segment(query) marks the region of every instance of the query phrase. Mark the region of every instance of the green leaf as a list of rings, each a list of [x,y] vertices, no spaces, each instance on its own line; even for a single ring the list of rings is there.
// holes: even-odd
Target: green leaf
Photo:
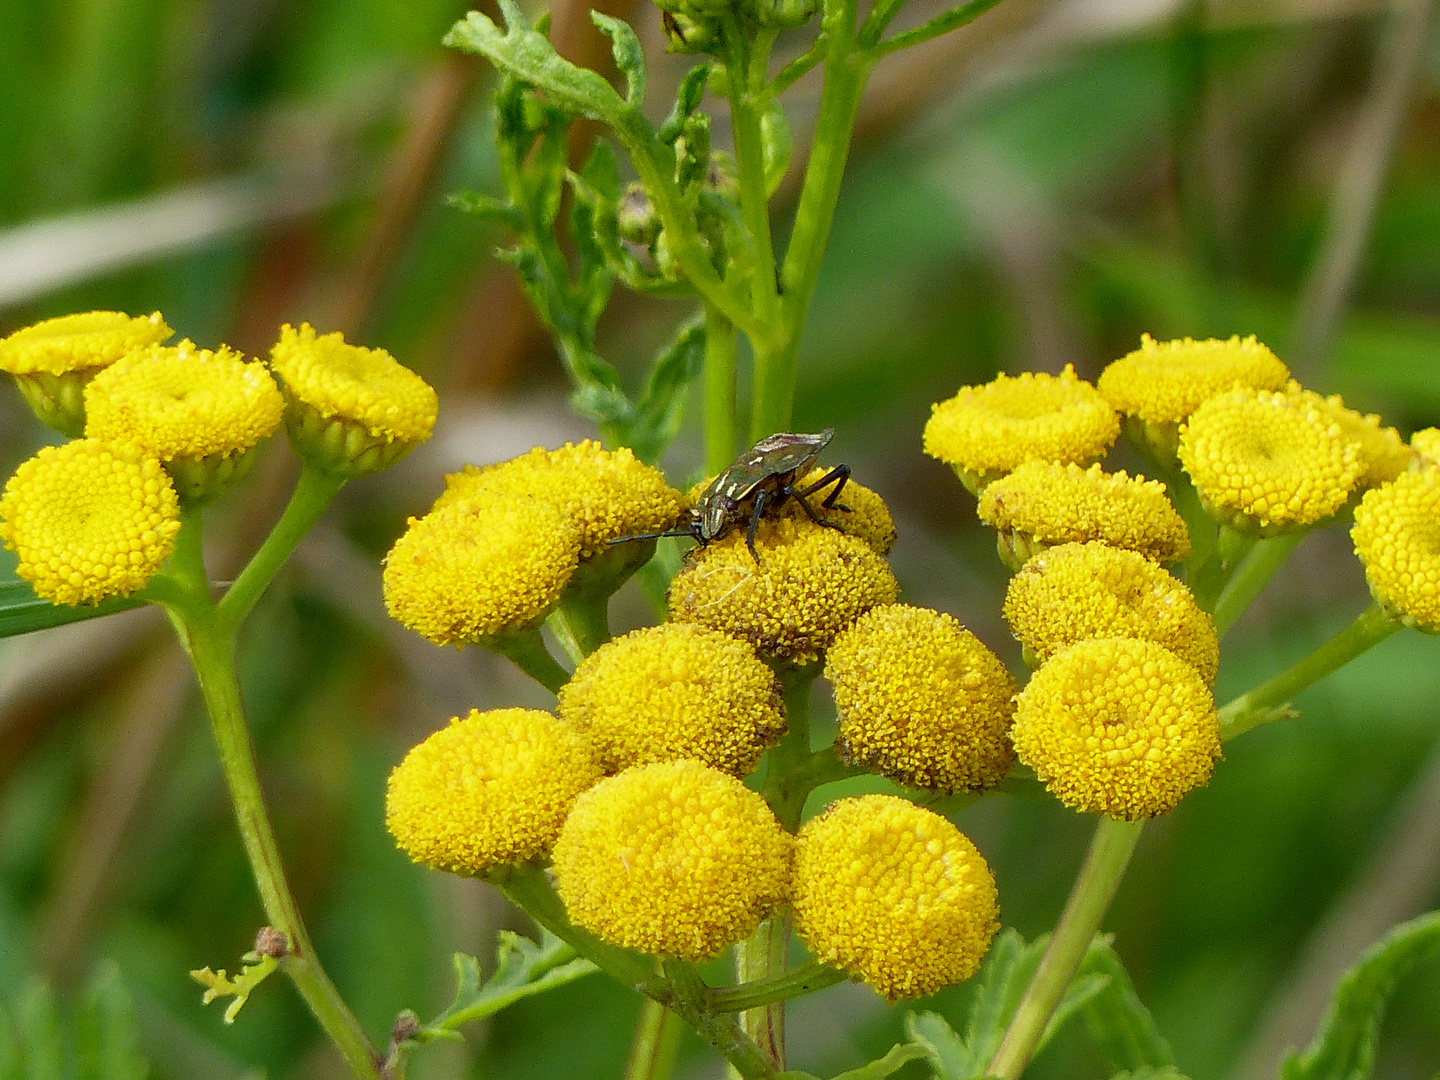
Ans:
[[[1096,935],[1080,968],[1080,977],[1102,978],[1105,983],[1102,989],[1083,1004],[1083,1014],[1088,1031],[1097,1045],[1108,1054],[1111,1067],[1118,1070],[1174,1067],[1175,1061],[1173,1051],[1136,993],[1133,984],[1107,935]]]
[[[1111,978],[1105,974],[1095,974],[1087,975],[1082,972],[1073,980],[1053,1012],[1036,1046],[1036,1053],[1043,1049],[1064,1024],[1081,1009],[1089,1005],[1111,985]]]
[[[1396,927],[1370,948],[1339,981],[1330,1005],[1314,1038],[1302,1053],[1289,1055],[1281,1066],[1280,1080],[1362,1080],[1370,1075],[1385,1009],[1400,979],[1440,947],[1440,912],[1432,912]]]
[[[905,1018],[904,1027],[907,1037],[912,1043],[923,1048],[935,1075],[943,1080],[971,1076],[973,1072],[970,1051],[964,1040],[941,1015],[929,1011],[910,1015]]]
[[[831,1080],[884,1080],[904,1065],[912,1061],[921,1060],[925,1053],[916,1046],[905,1044],[897,1044],[882,1058],[872,1061],[861,1067],[837,1075]],[[778,1080],[822,1080],[813,1074],[798,1070],[789,1070],[776,1075]]]
[[[679,137],[689,116],[699,107],[714,66],[713,62],[707,61],[691,69],[681,81],[677,89],[676,99],[671,111],[658,130],[657,136],[662,143],[671,144]]]
[[[613,124],[618,122],[628,105],[607,81],[597,73],[577,66],[561,58],[547,39],[529,26],[514,0],[499,0],[506,25],[504,33],[483,13],[473,11],[454,25],[444,39],[446,45],[482,55],[503,72],[544,91],[551,102],[568,112]]]
[[[202,1004],[208,1004],[220,997],[233,997],[223,1016],[225,1024],[232,1024],[254,990],[278,968],[278,959],[270,955],[264,955],[251,951],[243,955],[241,969],[232,980],[224,968],[216,972],[209,967],[190,971],[191,978],[207,988],[202,997]]]
[[[514,205],[495,197],[472,191],[459,191],[449,195],[446,200],[447,205],[466,213],[500,224],[516,232],[522,232],[525,226],[524,215]]]
[[[616,205],[620,188],[618,168],[613,150],[608,142],[602,139],[597,141],[579,175],[567,174],[576,193],[571,210],[571,232],[579,258],[577,289],[582,322],[589,327],[595,326],[608,303],[612,281],[609,237],[614,236],[614,245],[619,243]],[[585,188],[585,195],[581,195],[579,187]]]
[[[447,1009],[420,1030],[413,1040],[418,1044],[438,1038],[452,1038],[455,1030],[464,1024],[490,1015],[521,999],[541,993],[583,977],[599,970],[592,962],[578,956],[573,948],[548,932],[543,932],[539,944],[511,931],[501,931],[497,951],[497,967],[490,979],[482,982],[479,960],[458,952],[453,959],[457,980],[456,996]]]
[[[626,76],[627,84],[626,100],[629,105],[639,108],[643,102],[646,91],[646,69],[643,49],[635,33],[628,23],[592,9],[591,18],[596,27],[611,40],[613,59],[619,71]]]
[[[113,614],[141,606],[145,601],[135,597],[118,597],[93,605],[70,606],[54,604],[37,596],[28,583],[16,580],[0,581],[0,637],[7,637]]]
[[[625,441],[643,461],[655,464],[678,432],[688,397],[688,389],[703,367],[706,337],[703,317],[697,316],[681,326],[675,337],[656,357],[625,434]]]
[[[1156,1068],[1147,1067],[1115,1074],[1110,1080],[1190,1080],[1186,1076],[1170,1065]]]

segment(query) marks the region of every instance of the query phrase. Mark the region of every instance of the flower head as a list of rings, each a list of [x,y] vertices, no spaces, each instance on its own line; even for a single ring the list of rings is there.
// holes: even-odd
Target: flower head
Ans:
[[[1410,468],[1422,468],[1435,469],[1440,468],[1440,428],[1431,427],[1413,432],[1410,442],[1412,457]]]
[[[97,311],[48,319],[15,332],[0,341],[0,369],[13,375],[36,416],[51,427],[71,437],[82,434],[85,424],[83,392],[87,382],[100,370],[132,351],[162,342],[173,333],[158,311],[147,317],[132,317],[119,312]]]
[[[889,1000],[925,995],[974,975],[999,925],[997,890],[992,873],[979,851],[954,825],[933,812],[891,795],[869,795],[839,800],[801,829],[797,845],[793,905],[798,931],[816,957],[861,979]]]
[[[1016,377],[1002,376],[987,384],[962,388],[956,396],[935,405],[924,432],[925,453],[951,465],[972,490],[1028,461],[1087,464],[1103,457],[1120,432],[1117,413],[1093,386],[1077,377],[1068,364],[1060,376],[1028,372]]]
[[[457,874],[478,875],[497,867],[521,863],[544,855],[554,842],[577,796],[601,777],[588,742],[580,732],[547,712],[509,707],[457,718],[412,749],[392,773],[387,786],[386,825],[400,848],[415,862]]]
[[[298,328],[283,326],[279,342],[271,349],[271,366],[286,397],[286,421],[298,451],[308,460],[327,471],[352,476],[384,469],[430,436],[437,414],[437,397],[430,385],[383,350],[348,345],[339,332],[319,336],[307,323]]]
[[[827,653],[825,675],[833,686],[839,721],[839,742],[847,760],[875,769],[907,785],[948,793],[983,788],[999,783],[1015,756],[1008,737],[1016,685],[1002,662],[950,615],[898,603],[873,608],[838,637]]]
[[[1127,637],[1148,640],[1171,650],[1197,670],[1207,684],[1215,680],[1220,652],[1213,619],[1197,605],[1189,590],[1156,563],[1135,552],[1093,543],[1060,545],[1032,558],[1010,581],[1003,612],[1015,635],[1042,663],[1066,645],[1092,638]]]
[[[1440,633],[1440,472],[1432,468],[1400,474],[1394,481],[1368,491],[1355,510],[1355,523],[1351,535],[1357,554],[1365,568],[1367,580],[1378,604],[1410,626],[1428,633]]]
[[[579,535],[561,511],[544,500],[522,499],[510,503],[452,504],[411,521],[386,557],[383,576],[385,598],[391,617],[438,644],[465,644],[538,625],[559,598],[577,565]]]
[[[1287,368],[1269,348],[1258,342],[1257,337],[1197,340],[1187,339],[1158,342],[1145,333],[1139,348],[1107,366],[1097,381],[1097,388],[1115,409],[1150,425],[1176,425],[1185,420],[1210,396],[1239,387],[1260,390],[1280,390],[1290,375]]]
[[[198,349],[186,340],[176,347],[152,346],[131,353],[97,374],[85,389],[87,436],[114,441],[129,441],[167,464],[183,497],[199,498],[231,479],[239,456],[277,430],[283,414],[283,399],[269,371],[259,362],[248,362],[225,346],[215,351]]]
[[[1209,512],[1239,530],[1267,535],[1306,528],[1340,511],[1365,468],[1358,445],[1346,436],[1329,411],[1296,394],[1239,389],[1213,396],[1196,409],[1180,432],[1179,457]]]
[[[601,646],[580,664],[570,682],[560,690],[558,709],[562,717],[587,731],[607,773],[655,761],[689,758],[741,777],[751,772],[764,749],[776,742],[785,729],[781,691],[776,677],[747,644],[725,634],[691,623],[671,623],[638,630]]]
[[[581,560],[587,560],[607,551],[608,542],[627,536],[670,529],[679,517],[682,508],[681,495],[669,486],[660,472],[637,459],[628,447],[609,452],[595,441],[587,440],[550,451],[540,446],[510,461],[480,468],[470,467],[446,478],[447,488],[434,505],[438,508],[453,502],[485,500],[510,501],[524,496],[551,502],[572,520],[581,537]]]
[[[843,532],[861,538],[880,556],[888,555],[896,542],[897,534],[893,519],[882,497],[873,490],[848,479],[834,507],[827,508],[823,504],[831,489],[807,497],[807,501],[820,520],[836,526]],[[766,509],[766,515],[808,520],[808,516],[798,501],[791,499],[777,509]],[[801,491],[825,477],[830,470],[816,467],[792,485]],[[694,485],[685,495],[685,504],[688,509],[716,478],[712,476]]]
[[[899,588],[887,564],[864,540],[793,517],[762,520],[756,539],[758,566],[738,530],[697,550],[669,587],[669,610],[672,621],[698,623],[749,641],[761,655],[802,665],[815,660],[839,632],[872,607],[895,600]]]
[[[1018,755],[1062,802],[1077,810],[1132,820],[1167,812],[1190,790],[1207,783],[1220,750],[1218,718],[1211,693],[1195,669],[1165,648],[1151,642],[1122,638],[1085,640],[1061,649],[1034,674],[1019,696],[1012,737]]]
[[[1167,497],[1164,483],[1139,477],[1131,478],[1123,470],[1109,475],[1096,464],[1087,469],[1036,462],[1026,464],[984,489],[978,505],[979,518],[999,531],[998,543],[1007,562],[1016,567],[1040,550],[1059,544],[1094,541],[1135,551],[1161,562],[1174,562],[1189,556],[1190,544],[1188,528]]]
[[[44,448],[18,468],[0,497],[0,541],[20,556],[17,571],[40,596],[57,604],[78,605],[129,594],[143,587],[169,557],[180,524],[178,499],[171,481],[158,460],[126,445],[86,439]]]
[[[746,936],[788,897],[793,843],[761,797],[730,776],[690,759],[636,766],[597,784],[578,799],[552,852],[557,886],[572,921],[609,942],[656,955],[692,960],[706,959]]]
[[[1345,406],[1340,394],[1326,397],[1304,389],[1293,380],[1287,384],[1286,392],[1305,406],[1312,408],[1321,416],[1330,420],[1338,427],[1343,437],[1356,444],[1362,470],[1355,486],[1355,492],[1362,492],[1390,481],[1409,468],[1412,454],[1395,428],[1381,426],[1381,418],[1376,414],[1362,414]]]

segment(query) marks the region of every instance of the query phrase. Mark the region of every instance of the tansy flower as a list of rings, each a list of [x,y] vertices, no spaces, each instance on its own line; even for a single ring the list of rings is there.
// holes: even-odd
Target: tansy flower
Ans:
[[[573,522],[581,538],[581,560],[588,560],[613,549],[608,542],[630,535],[664,531],[672,527],[683,509],[680,494],[669,486],[660,472],[637,459],[628,447],[609,452],[596,442],[588,440],[550,451],[540,446],[510,461],[480,468],[470,467],[446,478],[447,487],[434,506],[438,508],[456,502],[509,501],[526,496],[555,504]],[[636,545],[618,545],[621,552]]]
[[[271,350],[271,367],[286,397],[286,422],[298,452],[315,466],[339,475],[356,476],[386,468],[430,436],[438,412],[435,390],[383,350],[349,345],[338,332],[318,336],[308,323],[298,329],[285,325],[279,341]]]
[[[866,766],[908,785],[947,793],[985,788],[999,782],[1015,757],[1007,736],[1017,687],[1004,665],[980,641],[948,614],[892,603],[872,609],[839,636],[826,655],[825,676],[833,686],[839,721],[838,741],[847,760]]]
[[[743,533],[736,531],[697,550],[670,585],[669,617],[676,622],[693,622],[748,640],[761,655],[801,665],[817,659],[838,633],[875,605],[894,601],[899,588],[887,564],[863,540],[793,517],[762,520],[756,539],[758,566],[746,546]]]
[[[559,509],[541,500],[524,499],[478,507],[459,502],[410,521],[408,527],[385,558],[383,583],[387,609],[396,620],[438,644],[465,644],[538,625],[553,607],[577,566],[579,534]]]
[[[673,623],[641,629],[601,646],[580,664],[570,682],[559,691],[559,715],[587,731],[607,773],[656,761],[690,758],[740,777],[751,772],[764,749],[779,739],[785,729],[780,686],[772,670],[742,641],[696,624]]]
[[[993,875],[980,852],[954,825],[933,812],[891,795],[869,795],[839,800],[803,827],[798,838],[792,903],[798,932],[816,957],[863,981],[889,1000],[922,996],[974,975],[999,925],[997,891]]]
[[[1109,364],[1097,379],[1097,388],[1115,409],[1148,425],[1179,425],[1210,396],[1239,387],[1260,390],[1278,390],[1285,386],[1289,371],[1273,352],[1254,337],[1198,340],[1188,338],[1161,342],[1144,333],[1140,348]]]
[[[0,541],[19,555],[18,574],[30,583],[38,595],[56,604],[79,605],[130,594],[144,586],[169,556],[180,524],[178,499],[170,478],[159,461],[128,446],[87,439],[44,448],[18,468],[0,497]]]
[[[509,707],[457,718],[412,749],[392,773],[387,786],[386,823],[397,844],[413,861],[456,874],[479,875],[497,867],[525,862],[543,856],[554,842],[577,796],[601,777],[588,742],[580,732],[547,712]]]
[[[1356,445],[1362,469],[1352,494],[1356,497],[1364,491],[1390,481],[1409,468],[1412,454],[1394,427],[1381,427],[1381,418],[1376,414],[1362,414],[1345,406],[1340,394],[1325,397],[1301,387],[1298,382],[1291,380],[1286,387],[1286,393],[1304,406],[1312,408],[1321,416],[1333,422],[1344,437]]]
[[[1032,558],[1010,581],[1003,613],[1016,636],[1042,663],[1063,647],[1091,638],[1127,637],[1147,640],[1166,647],[1197,670],[1208,685],[1215,680],[1220,651],[1212,618],[1199,608],[1189,590],[1156,563],[1135,552],[1093,543],[1060,545]]]
[[[986,483],[1028,461],[1087,464],[1103,457],[1120,433],[1117,414],[1093,386],[1077,377],[1069,364],[1059,376],[1027,372],[1017,377],[1001,376],[987,384],[962,388],[955,397],[934,405],[924,433],[924,452],[952,466],[969,489],[975,492]]]
[[[1440,468],[1440,428],[1432,427],[1413,432],[1410,442],[1412,456],[1411,469],[1424,468],[1435,469]]]
[[[97,311],[48,319],[15,332],[0,341],[0,371],[10,372],[38,418],[72,438],[83,433],[85,422],[83,394],[85,384],[100,370],[134,350],[161,343],[173,334],[158,311],[147,317],[133,317],[119,312]]]
[[[977,510],[980,519],[998,530],[997,544],[1003,559],[1013,569],[1044,548],[1066,543],[1096,541],[1134,551],[1161,562],[1175,562],[1190,555],[1190,541],[1187,527],[1168,499],[1164,483],[1139,477],[1131,478],[1123,471],[1107,474],[1096,464],[1087,469],[1036,462],[1022,465],[1011,474],[989,485],[981,495]]]
[[[1011,735],[1018,755],[1060,801],[1077,810],[1131,821],[1170,811],[1189,790],[1207,783],[1220,750],[1218,718],[1211,693],[1195,669],[1167,649],[1148,641],[1111,638],[1086,640],[1060,650],[1036,672],[1020,694]]]
[[[832,490],[828,488],[807,497],[807,501],[821,521],[837,525],[843,532],[861,538],[879,555],[888,555],[898,537],[892,517],[883,499],[872,490],[851,480],[846,483],[837,500],[838,506],[827,508],[822,503]],[[767,515],[786,516],[797,519],[808,518],[798,501],[791,499],[778,509],[765,511]],[[795,487],[801,491],[828,475],[829,469],[817,468],[795,482]],[[686,496],[686,506],[692,505],[715,478],[711,477],[693,486]],[[748,520],[740,526],[741,533],[748,525]]]
[[[1378,604],[1407,625],[1428,633],[1440,633],[1440,472],[1432,468],[1402,474],[1392,482],[1367,492],[1354,512],[1355,522],[1351,532],[1355,550],[1365,568],[1367,581]]]
[[[243,454],[279,428],[284,404],[276,383],[263,364],[249,361],[224,346],[215,351],[199,349],[187,340],[174,347],[152,346],[131,353],[99,373],[85,389],[87,436],[116,441],[128,441],[166,463],[183,498],[200,499],[232,481]]]
[[[1298,395],[1241,389],[1214,396],[1199,407],[1180,431],[1179,456],[1209,513],[1241,531],[1268,535],[1303,528],[1328,518],[1341,509],[1365,467],[1357,444],[1345,435],[1330,413]]]
[[[571,920],[608,942],[655,955],[691,960],[707,959],[746,936],[788,897],[792,843],[762,798],[738,780],[690,759],[634,767],[603,781],[579,797],[555,844],[553,855],[556,883]]]

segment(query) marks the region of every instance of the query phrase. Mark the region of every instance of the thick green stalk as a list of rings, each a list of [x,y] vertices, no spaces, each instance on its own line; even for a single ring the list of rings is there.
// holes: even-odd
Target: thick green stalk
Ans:
[[[1064,994],[1078,970],[1118,886],[1144,826],[1144,821],[1126,822],[1102,816],[1083,865],[1041,963],[1025,992],[986,1075],[1006,1080],[1018,1080]]]
[[[718,474],[728,467],[737,453],[738,427],[736,413],[736,390],[738,361],[738,335],[734,324],[712,305],[706,304],[706,344],[704,378],[704,406],[706,467],[709,474]]]
[[[643,1000],[624,1074],[624,1080],[666,1080],[671,1075],[677,1054],[682,1026],[680,1018],[659,1002],[647,997]]]
[[[1307,534],[1301,531],[1263,539],[1256,543],[1242,559],[1224,586],[1214,604],[1213,615],[1216,632],[1222,638],[1234,624]]]
[[[788,914],[781,913],[762,923],[736,950],[736,966],[737,982],[741,984],[770,983],[786,973],[790,938],[790,920]],[[742,1027],[779,1070],[786,1068],[785,1032],[785,998],[777,998],[745,1010],[741,1017]]]
[[[779,744],[769,749],[764,783],[762,792],[782,826],[792,833],[798,828],[806,799],[813,785],[809,781],[812,770],[808,768],[812,755],[810,744],[809,699],[813,682],[819,669],[813,667],[789,672],[782,678],[787,729]]]
[[[1293,715],[1287,704],[1295,695],[1387,638],[1403,625],[1373,603],[1349,625],[1290,668],[1229,702],[1219,711],[1222,739],[1227,740],[1265,723]]]
[[[545,645],[538,629],[529,629],[500,635],[485,640],[484,644],[493,651],[505,656],[523,671],[553,693],[558,693],[561,687],[572,677],[556,660]]]
[[[318,470],[306,464],[302,468],[295,490],[276,525],[227,591],[218,608],[219,626],[228,633],[237,628],[297,545],[316,523],[346,481],[342,478]]]
[[[1214,548],[1204,560],[1197,565],[1193,559],[1187,566],[1187,582],[1199,606],[1206,611],[1213,611],[1215,604],[1243,559],[1253,550],[1257,542],[1256,537],[1222,525]]]
[[[726,43],[729,75],[728,83],[741,213],[754,245],[755,263],[751,287],[751,301],[756,317],[767,325],[775,323],[778,302],[761,130],[761,113],[766,103],[768,58],[776,35],[775,31],[762,31],[750,40],[739,18],[731,14],[722,23]]]
[[[813,959],[797,967],[771,977],[713,990],[710,997],[711,1007],[716,1011],[740,1011],[758,1008],[773,1002],[788,1000],[823,989],[848,979],[846,973],[819,960]]]
[[[609,594],[576,593],[572,592],[565,595],[547,620],[558,640],[574,664],[578,665],[582,660],[611,639],[608,623]]]

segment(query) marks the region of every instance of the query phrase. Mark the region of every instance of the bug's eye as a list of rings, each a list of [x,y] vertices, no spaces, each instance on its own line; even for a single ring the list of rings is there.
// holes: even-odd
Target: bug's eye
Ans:
[[[728,513],[734,511],[738,506],[737,501],[728,495],[721,495],[716,498],[716,503],[723,513]]]

